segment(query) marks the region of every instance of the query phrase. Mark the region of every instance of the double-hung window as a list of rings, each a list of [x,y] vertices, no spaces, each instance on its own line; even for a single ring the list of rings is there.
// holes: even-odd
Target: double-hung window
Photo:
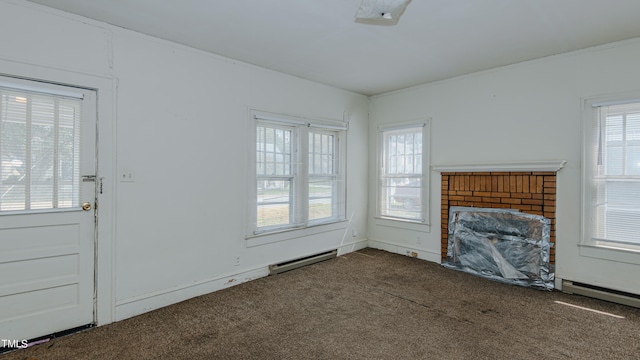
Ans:
[[[255,181],[250,192],[255,194],[255,202],[252,206],[252,218],[251,231],[254,235],[304,227],[344,220],[345,208],[345,157],[344,136],[347,127],[341,122],[321,121],[263,113],[253,112],[252,119],[255,123],[255,170]]]
[[[338,204],[345,201],[338,198],[341,185],[340,170],[340,159],[336,157],[339,152],[337,146],[338,132],[319,128],[310,127],[308,134],[308,218],[309,222],[338,218]]]
[[[587,217],[585,223],[589,225],[586,229],[590,234],[588,241],[596,245],[626,247],[630,246],[640,248],[640,198],[640,102],[595,105],[593,125],[587,129],[586,150],[587,157],[585,163],[586,195],[585,200]]]
[[[256,169],[257,191],[257,228],[277,227],[294,223],[294,214],[295,206],[293,196],[297,181],[297,164],[294,157],[294,145],[296,141],[296,127],[275,124],[260,123],[256,124]]]
[[[427,194],[428,190],[428,122],[392,127],[380,128],[380,139],[379,168],[377,214],[379,218],[384,218],[422,223],[426,223],[428,218]]]

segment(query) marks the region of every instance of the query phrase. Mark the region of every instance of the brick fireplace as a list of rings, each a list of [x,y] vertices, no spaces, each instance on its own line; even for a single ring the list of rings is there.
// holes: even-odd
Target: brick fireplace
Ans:
[[[491,208],[504,208],[517,209],[525,213],[544,216],[550,220],[550,241],[555,245],[556,207],[556,181],[557,171],[519,171],[441,171],[441,252],[442,260],[446,260],[448,239],[449,207],[454,206],[461,206]],[[555,264],[555,249],[553,246],[550,251],[550,264]]]

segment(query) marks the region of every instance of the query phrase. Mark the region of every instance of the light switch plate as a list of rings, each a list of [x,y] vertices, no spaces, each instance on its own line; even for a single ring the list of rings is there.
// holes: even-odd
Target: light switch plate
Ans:
[[[133,170],[129,169],[122,169],[119,173],[119,181],[122,182],[134,182],[135,180],[135,174]]]

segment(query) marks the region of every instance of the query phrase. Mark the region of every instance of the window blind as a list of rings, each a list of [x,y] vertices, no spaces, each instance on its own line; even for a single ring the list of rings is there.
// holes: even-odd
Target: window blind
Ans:
[[[80,131],[82,99],[21,89],[10,89],[0,86],[0,211],[12,211],[78,207],[80,187],[79,183],[80,139]]]
[[[598,110],[597,131],[593,150],[596,163],[593,172],[593,209],[594,213],[593,230],[593,237],[597,240],[603,241],[636,244],[640,245],[640,103],[619,103],[600,106]]]

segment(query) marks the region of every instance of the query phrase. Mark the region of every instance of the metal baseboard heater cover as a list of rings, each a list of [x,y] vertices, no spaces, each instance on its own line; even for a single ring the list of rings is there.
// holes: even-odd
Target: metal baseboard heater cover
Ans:
[[[581,295],[607,301],[625,305],[633,307],[640,308],[640,296],[633,294],[612,290],[595,286],[580,283],[567,280],[563,280],[562,285],[562,290],[564,293]]]
[[[325,252],[293,260],[280,263],[279,264],[269,265],[269,275],[273,275],[305,266],[337,257],[337,250],[333,250]]]

